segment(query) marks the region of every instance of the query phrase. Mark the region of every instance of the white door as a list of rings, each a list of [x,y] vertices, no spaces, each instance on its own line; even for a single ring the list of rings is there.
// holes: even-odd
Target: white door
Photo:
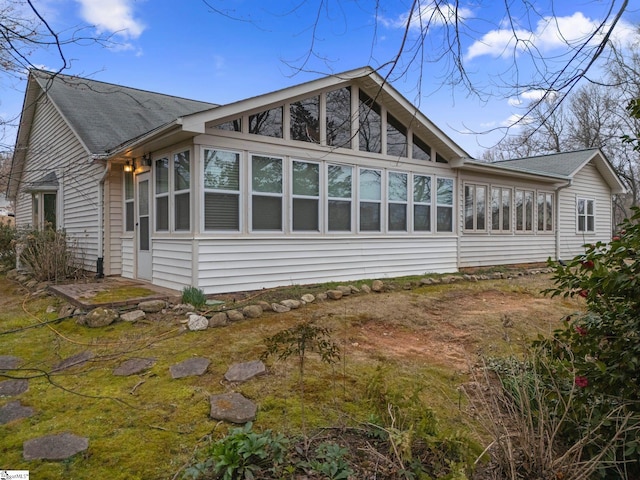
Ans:
[[[152,270],[150,232],[150,177],[149,173],[144,173],[136,176],[137,190],[137,221],[136,226],[137,248],[137,278],[152,281]]]

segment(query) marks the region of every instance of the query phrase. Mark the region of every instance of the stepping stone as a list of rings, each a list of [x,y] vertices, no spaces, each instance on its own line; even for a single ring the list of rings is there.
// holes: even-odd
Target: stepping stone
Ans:
[[[81,365],[85,363],[94,357],[94,353],[88,350],[87,350],[80,353],[67,358],[57,364],[53,367],[51,371],[52,373],[64,370],[70,368],[74,366]]]
[[[235,364],[230,367],[223,377],[230,382],[245,382],[256,376],[266,374],[266,367],[261,360]]]
[[[16,369],[21,362],[21,359],[18,357],[6,355],[2,355],[0,358],[0,370],[11,370]]]
[[[232,392],[218,395],[214,395],[210,397],[211,410],[210,411],[210,417],[216,420],[221,420],[241,424],[254,420],[256,416],[257,408],[256,404],[239,393]]]
[[[203,358],[191,358],[170,367],[170,371],[173,379],[182,378],[192,376],[199,376],[204,374],[210,363],[210,360]]]
[[[14,401],[7,404],[0,408],[0,424],[5,424],[10,422],[14,420],[25,418],[32,416],[35,412],[33,408],[29,407],[23,406],[20,401]]]
[[[120,376],[128,376],[139,373],[151,367],[156,363],[156,359],[150,358],[133,358],[124,362],[117,367],[113,371],[113,375]]]
[[[50,460],[63,460],[88,449],[89,442],[88,438],[79,436],[69,433],[62,433],[38,438],[26,441],[23,445],[23,456],[25,460],[45,459]]]
[[[19,395],[27,391],[28,387],[28,380],[24,379],[13,379],[0,382],[0,397],[7,396],[12,396]]]

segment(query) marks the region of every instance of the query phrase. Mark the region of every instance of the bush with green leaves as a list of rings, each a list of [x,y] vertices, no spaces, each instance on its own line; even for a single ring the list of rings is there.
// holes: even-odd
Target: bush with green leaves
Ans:
[[[553,339],[539,341],[557,361],[567,362],[570,354],[574,367],[572,381],[577,388],[577,394],[585,409],[577,420],[576,431],[589,429],[592,423],[612,410],[622,407],[633,417],[630,421],[640,423],[640,211],[635,208],[633,216],[623,222],[617,235],[609,243],[599,242],[587,245],[585,253],[573,259],[566,265],[556,265],[554,273],[555,286],[545,292],[553,296],[580,297],[585,299],[587,311],[566,317],[563,326],[554,333]],[[636,433],[619,439],[620,447],[616,453],[615,463],[624,462],[625,471],[631,473],[631,477],[640,478],[640,436]],[[597,409],[592,414],[595,418],[586,416],[586,411],[595,405]],[[615,478],[612,473],[607,472],[608,478]]]
[[[17,235],[17,231],[15,226],[4,222],[0,222],[0,265],[8,267],[15,266],[16,257],[15,256],[15,243]]]

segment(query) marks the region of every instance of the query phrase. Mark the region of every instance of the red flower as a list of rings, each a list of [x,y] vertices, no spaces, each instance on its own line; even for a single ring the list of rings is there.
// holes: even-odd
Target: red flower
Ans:
[[[594,262],[591,260],[586,260],[581,262],[582,267],[586,269],[593,269],[594,267]]]
[[[579,291],[579,295],[584,298],[587,298],[589,294],[588,290],[584,290],[584,289]]]
[[[618,236],[613,236],[612,239],[612,241],[619,241],[620,239],[620,237]]]
[[[584,376],[576,376],[575,379],[575,385],[581,388],[584,388],[588,386],[588,379]]]
[[[588,332],[587,329],[581,326],[577,325],[575,325],[574,328],[577,333],[581,336],[586,336]]]

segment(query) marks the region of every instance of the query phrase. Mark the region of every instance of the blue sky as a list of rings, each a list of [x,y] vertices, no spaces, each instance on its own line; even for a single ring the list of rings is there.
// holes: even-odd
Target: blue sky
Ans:
[[[378,67],[392,58],[398,51],[411,2],[407,0],[385,2],[376,10],[375,1],[333,0],[260,2],[253,0],[181,0],[34,0],[35,5],[55,30],[68,37],[79,29],[81,36],[110,38],[106,45],[84,41],[79,45],[66,45],[64,51],[71,68],[63,72],[138,88],[222,104],[287,87],[333,72],[340,72],[367,65]],[[484,135],[464,134],[469,131],[484,132],[504,125],[521,113],[519,106],[540,93],[532,90],[508,91],[499,88],[501,82],[512,83],[514,71],[509,69],[514,57],[519,63],[519,82],[526,83],[532,75],[524,52],[513,48],[514,31],[505,22],[504,2],[500,0],[462,0],[458,12],[466,26],[462,36],[461,53],[474,85],[500,95],[479,99],[461,88],[448,86],[450,64],[445,61],[407,64],[407,73],[392,80],[393,86],[474,157],[500,138],[500,131]],[[557,56],[563,53],[560,39],[578,40],[604,18],[611,1],[555,1],[554,11],[544,0],[536,3],[537,13],[516,9],[522,2],[514,2],[515,32],[545,56]],[[409,31],[408,46],[415,45],[420,20],[433,19],[423,56],[438,55],[444,30],[439,26],[446,9],[439,16],[427,7],[413,17],[415,27]],[[10,120],[20,114],[25,81],[3,79],[0,85],[0,117]],[[627,41],[640,21],[638,6],[631,2],[613,34],[616,40]],[[35,51],[29,59],[33,64],[48,69],[59,69],[60,63],[55,51]],[[16,133],[9,128],[1,145],[12,144]],[[614,1],[614,10],[619,9],[623,1]]]

